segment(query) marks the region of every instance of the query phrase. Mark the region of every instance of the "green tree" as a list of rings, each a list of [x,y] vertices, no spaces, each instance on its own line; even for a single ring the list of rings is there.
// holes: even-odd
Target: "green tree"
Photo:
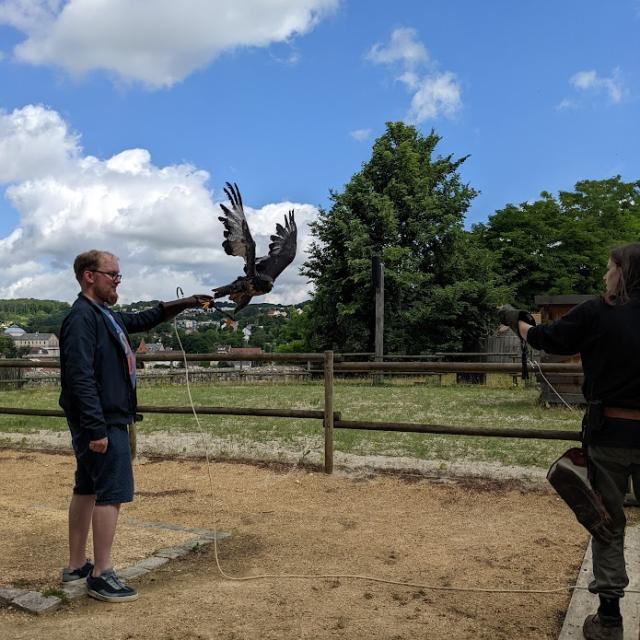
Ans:
[[[290,319],[282,325],[282,329],[280,335],[281,342],[277,346],[275,351],[292,353],[293,352],[305,352],[308,348],[307,340],[309,315],[303,311],[301,312],[295,309],[290,309]]]
[[[52,300],[39,300],[31,298],[27,299],[18,299],[0,300],[0,322],[7,324],[15,324],[30,332],[43,332],[58,333],[61,322],[70,308],[69,303]]]
[[[14,343],[10,336],[4,334],[0,334],[0,355],[5,358],[13,358],[17,357],[17,351]]]
[[[436,348],[462,349],[475,348],[486,329],[485,317],[491,312],[499,296],[495,291],[491,259],[482,245],[463,230],[464,216],[477,191],[462,182],[458,170],[467,157],[435,156],[435,149],[440,139],[433,131],[425,137],[413,127],[396,121],[388,124],[386,131],[374,144],[371,158],[351,179],[342,193],[331,192],[332,207],[310,226],[316,240],[311,246],[309,258],[301,271],[315,283],[315,295],[305,309],[308,314],[307,342],[315,349],[334,348],[349,351],[372,351],[374,338],[374,294],[371,273],[371,257],[380,254],[385,265],[385,351],[415,353]]]
[[[577,182],[574,192],[560,192],[557,198],[544,191],[539,200],[517,206],[509,204],[491,216],[486,224],[474,226],[473,233],[480,244],[492,252],[503,281],[513,289],[513,298],[519,305],[532,306],[536,294],[595,294],[602,291],[602,275],[605,269],[609,250],[616,245],[637,240],[640,236],[640,182],[625,183],[618,177],[606,180]]]

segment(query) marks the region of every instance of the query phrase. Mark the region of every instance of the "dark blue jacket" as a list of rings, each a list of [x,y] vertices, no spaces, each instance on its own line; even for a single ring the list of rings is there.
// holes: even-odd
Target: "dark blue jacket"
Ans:
[[[95,304],[80,293],[68,315],[63,319],[60,334],[61,392],[59,403],[72,426],[92,430],[91,440],[107,437],[106,425],[129,424],[134,420],[137,403],[136,392],[130,380],[126,358],[118,339],[116,329]],[[138,313],[110,312],[128,337],[128,333],[147,331],[165,319],[164,307],[160,306]]]

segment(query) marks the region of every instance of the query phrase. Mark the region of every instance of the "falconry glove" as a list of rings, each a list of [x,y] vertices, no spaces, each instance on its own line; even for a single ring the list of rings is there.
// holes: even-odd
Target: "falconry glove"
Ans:
[[[547,475],[547,479],[561,497],[573,511],[578,521],[582,525],[591,533],[594,538],[603,544],[610,544],[614,536],[614,523],[601,498],[594,488],[590,480],[588,470],[588,461],[583,449],[579,448],[572,448],[567,451],[552,464]]]
[[[518,323],[522,321],[535,327],[536,323],[531,313],[525,310],[519,310],[508,304],[507,304],[500,307],[498,311],[499,320],[503,325],[507,326],[520,338]]]
[[[208,308],[213,300],[213,297],[208,295],[197,294],[189,297],[181,298],[176,300],[165,302],[161,302],[165,315],[165,321],[171,320],[181,312],[187,309],[194,308]]]

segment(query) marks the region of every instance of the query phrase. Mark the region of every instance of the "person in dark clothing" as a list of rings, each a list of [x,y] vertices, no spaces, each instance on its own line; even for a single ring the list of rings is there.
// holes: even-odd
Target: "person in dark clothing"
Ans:
[[[137,403],[135,357],[127,335],[131,332],[146,331],[188,308],[206,306],[213,297],[201,295],[165,303],[139,313],[114,312],[107,308],[118,301],[117,288],[122,279],[117,257],[108,252],[93,250],[77,255],[73,270],[82,290],[60,328],[61,393],[59,403],[66,415],[71,434],[76,461],[75,483],[69,510],[69,566],[63,570],[63,583],[87,577],[88,594],[103,601],[124,602],[137,599],[137,592],[120,581],[111,565],[111,552],[121,503],[133,501],[133,477],[128,430],[134,423]],[[86,559],[86,545],[90,528],[93,534],[94,564]]]
[[[593,578],[588,590],[599,595],[600,603],[597,613],[586,618],[583,629],[584,636],[589,640],[622,639],[623,631],[619,602],[629,582],[625,567],[624,548],[625,517],[623,503],[630,477],[636,487],[640,483],[640,243],[633,243],[611,250],[604,281],[605,295],[580,304],[554,323],[532,326],[521,319],[518,323],[519,334],[533,347],[555,354],[568,355],[580,353],[584,373],[583,394],[589,405],[589,411],[598,409],[601,418],[595,426],[591,421],[591,432],[587,448],[589,462],[592,466],[594,487],[601,497],[614,522],[613,539],[608,545],[594,538],[592,542]]]

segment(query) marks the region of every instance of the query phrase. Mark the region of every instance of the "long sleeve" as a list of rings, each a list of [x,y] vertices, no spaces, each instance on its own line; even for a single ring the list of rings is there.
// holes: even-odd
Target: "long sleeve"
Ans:
[[[154,327],[165,319],[165,313],[161,304],[155,307],[141,312],[118,312],[113,314],[118,316],[128,333],[142,332],[147,331]]]
[[[107,436],[106,423],[101,404],[98,386],[96,378],[94,364],[97,337],[95,319],[87,314],[72,314],[67,317],[61,329],[61,359],[64,364],[63,374],[64,378],[63,384],[68,394],[69,407],[65,407],[65,411],[70,408],[72,413],[79,421],[79,427],[86,429],[90,429],[93,433],[92,439],[100,439]]]
[[[551,323],[538,325],[528,330],[527,337],[528,343],[535,348],[554,354],[563,355],[572,355],[581,352],[585,344],[593,337],[593,324],[592,301],[588,301],[574,308],[561,318]]]

